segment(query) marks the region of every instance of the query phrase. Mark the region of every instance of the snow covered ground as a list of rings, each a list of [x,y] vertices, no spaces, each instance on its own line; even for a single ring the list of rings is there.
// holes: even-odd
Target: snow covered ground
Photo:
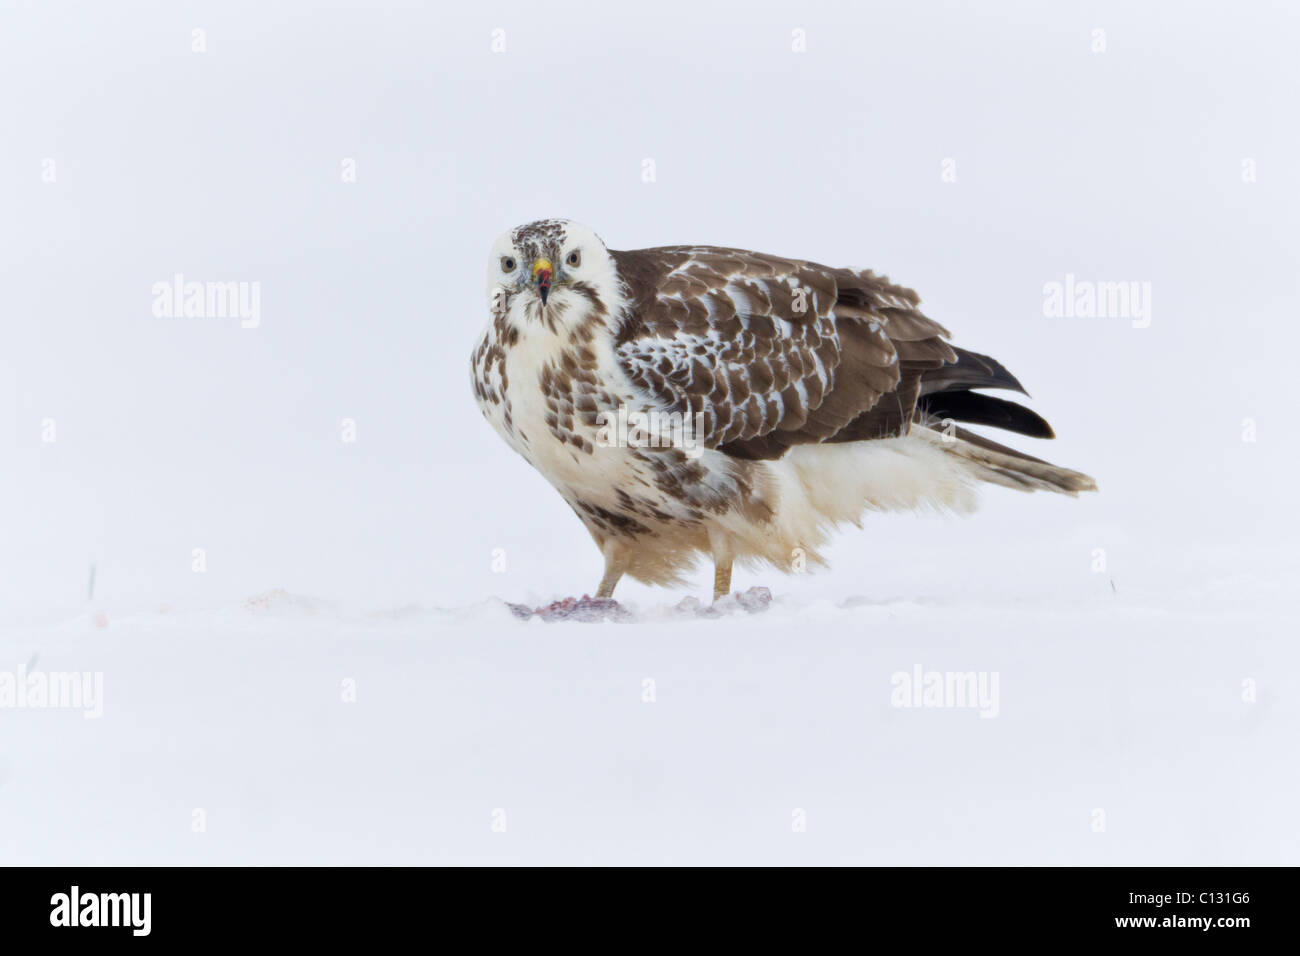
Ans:
[[[1122,598],[1105,589],[1066,601],[900,599],[782,600],[760,614],[738,610],[714,620],[682,618],[666,605],[644,605],[631,623],[521,623],[497,600],[450,610],[415,608],[359,615],[281,593],[225,610],[140,613],[96,624],[88,615],[37,630],[8,629],[0,640],[0,661],[34,670],[103,672],[102,716],[88,719],[75,709],[4,712],[5,744],[0,762],[1,858],[13,863],[1083,863],[1297,863],[1300,849],[1293,823],[1299,670],[1293,627],[1282,625],[1278,607],[1209,602],[1174,609]],[[996,675],[995,696],[962,708],[899,706],[897,679],[916,670]]]
[[[1294,170],[1300,131],[1276,112],[1296,88],[1297,14],[1260,3],[1199,15],[1181,5],[893,4],[657,5],[651,20],[597,2],[539,19],[533,5],[214,3],[110,8],[7,4],[0,13],[0,87],[21,93],[0,98],[0,296],[0,863],[1300,863],[1300,731],[1293,360],[1300,351],[1300,195]],[[601,560],[567,506],[483,423],[468,391],[468,355],[485,318],[481,278],[490,241],[509,225],[556,214],[587,222],[614,248],[704,241],[875,269],[921,291],[925,311],[1020,376],[1061,438],[1025,450],[1097,476],[1101,492],[1076,500],[990,489],[975,517],[878,516],[834,539],[828,571],[797,576],[737,569],[735,588],[770,587],[770,608],[703,618],[675,610],[683,598],[708,596],[708,568],[677,591],[620,585],[626,622],[519,621],[506,602],[540,605],[595,589]],[[259,322],[157,316],[152,289],[175,276],[260,284]],[[1064,281],[1149,283],[1145,316],[1053,315],[1044,289]],[[18,706],[18,681],[77,672],[103,693],[68,707]]]

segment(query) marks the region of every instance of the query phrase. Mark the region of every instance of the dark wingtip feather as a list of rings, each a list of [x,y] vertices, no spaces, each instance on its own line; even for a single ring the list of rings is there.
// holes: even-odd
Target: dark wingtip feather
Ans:
[[[949,390],[959,390],[977,388],[994,388],[1010,390],[1029,396],[1022,383],[1000,363],[989,356],[956,347],[952,347],[957,356],[957,362],[925,373],[922,380],[922,395]]]
[[[931,417],[999,428],[1031,437],[1049,439],[1055,436],[1050,424],[1035,412],[1017,403],[967,390],[939,392],[922,397],[917,406]]]

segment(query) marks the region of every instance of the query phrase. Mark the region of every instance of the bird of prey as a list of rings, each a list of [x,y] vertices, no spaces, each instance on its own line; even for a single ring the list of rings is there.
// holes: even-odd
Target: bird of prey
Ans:
[[[1054,437],[1048,422],[1020,404],[983,393],[986,388],[1025,392],[1019,381],[994,359],[949,344],[947,330],[920,312],[916,293],[872,272],[729,248],[690,245],[615,252],[587,227],[565,220],[543,220],[516,227],[494,242],[488,264],[489,323],[472,356],[472,385],[480,409],[499,434],[556,488],[586,527],[605,559],[597,597],[609,598],[623,574],[656,586],[676,584],[702,554],[714,562],[714,599],[729,595],[733,562],[767,562],[787,572],[823,562],[816,550],[836,524],[859,523],[865,512],[928,508],[970,510],[975,484],[1072,494],[1097,488],[1092,478],[1006,447],[964,427],[978,424],[1038,438]]]

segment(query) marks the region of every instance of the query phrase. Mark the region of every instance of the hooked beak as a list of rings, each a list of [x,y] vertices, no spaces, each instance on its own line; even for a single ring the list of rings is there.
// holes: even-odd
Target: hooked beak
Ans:
[[[532,267],[532,274],[544,307],[546,303],[551,286],[552,270],[552,263],[544,257],[536,260]]]

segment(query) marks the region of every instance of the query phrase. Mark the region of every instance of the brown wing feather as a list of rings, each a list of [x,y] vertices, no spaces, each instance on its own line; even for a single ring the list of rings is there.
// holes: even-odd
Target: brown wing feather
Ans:
[[[741,458],[778,458],[796,444],[888,437],[905,433],[913,420],[922,373],[957,361],[957,355],[944,340],[948,332],[918,311],[916,294],[870,272],[839,269],[745,251],[712,247],[670,247],[612,253],[626,282],[629,308],[615,345],[628,377],[663,410],[704,415],[704,444]]]

